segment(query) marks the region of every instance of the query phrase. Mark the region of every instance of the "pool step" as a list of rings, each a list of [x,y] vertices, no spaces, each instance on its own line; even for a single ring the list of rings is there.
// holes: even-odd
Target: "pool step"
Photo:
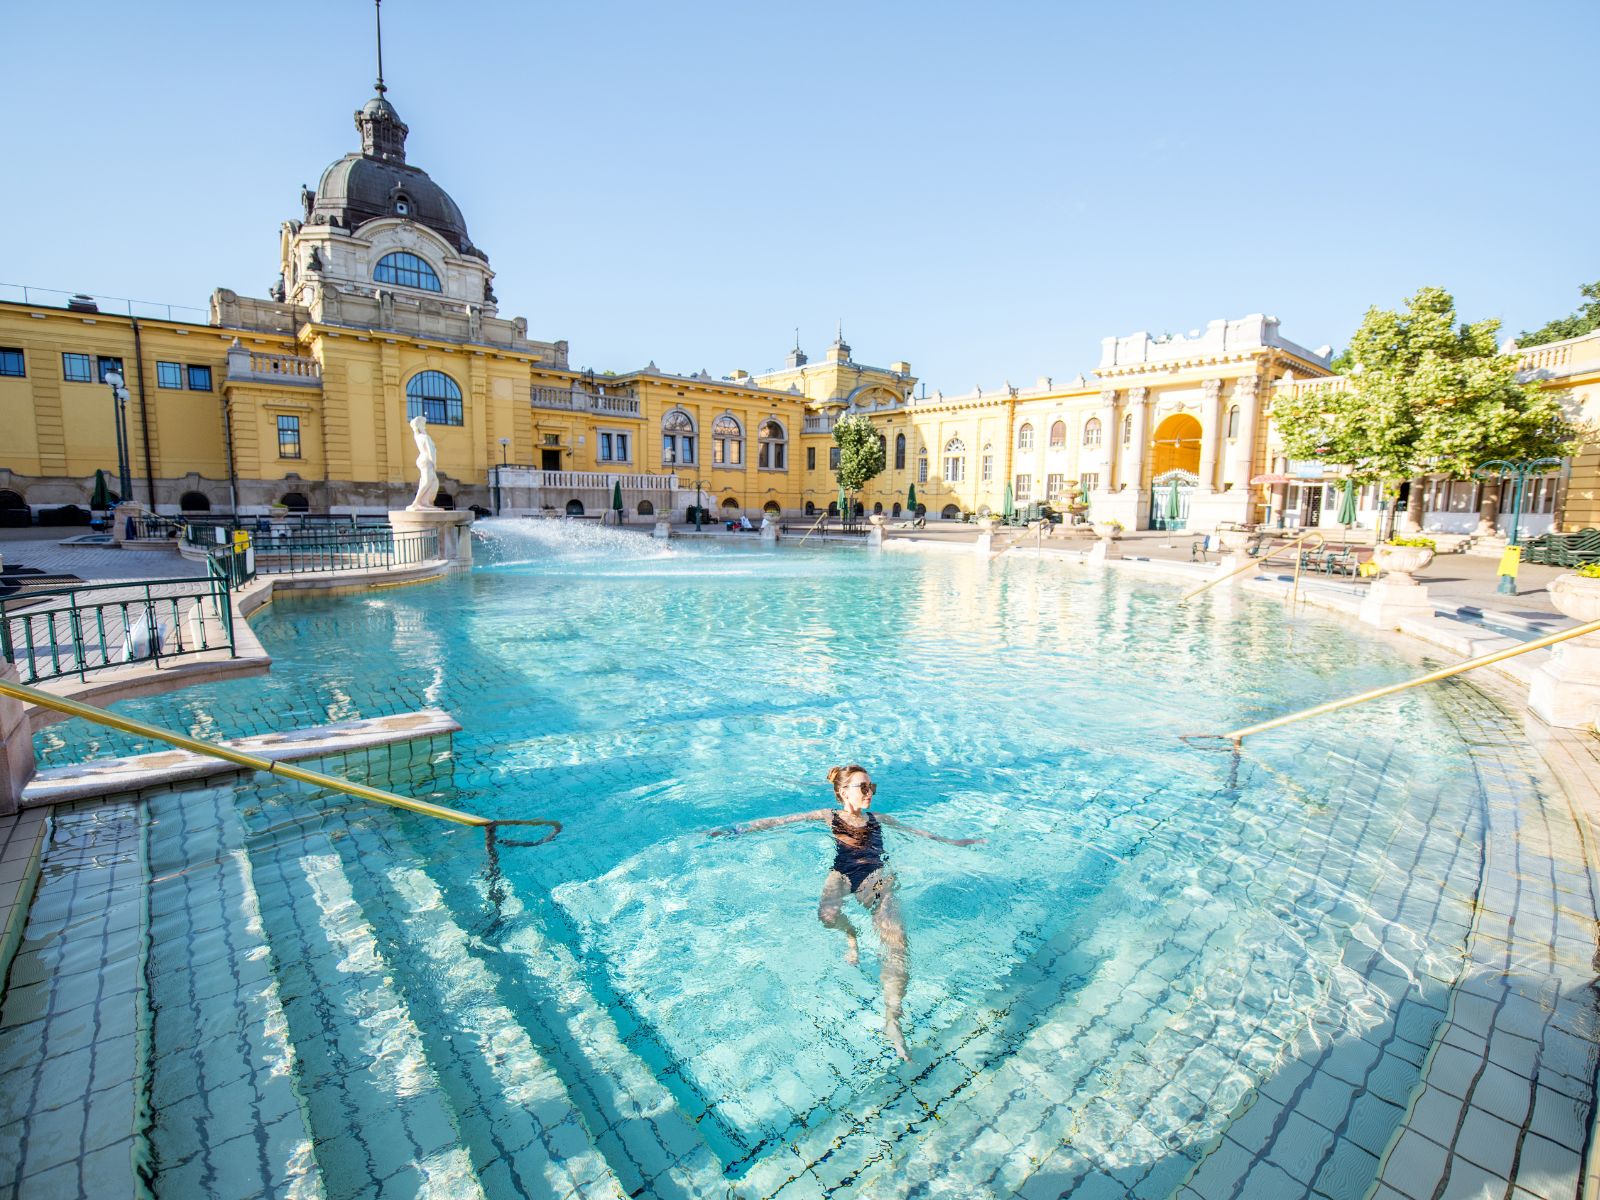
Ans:
[[[410,961],[415,987],[430,987],[436,997],[427,1007],[448,1021],[461,1022],[498,1057],[513,1056],[522,1064],[520,1074],[496,1070],[497,1079],[476,1082],[478,1104],[502,1113],[527,1107],[529,1086],[576,1109],[609,1169],[607,1184],[620,1186],[622,1194],[686,1200],[726,1188],[720,1163],[656,1073],[625,1043],[615,1017],[594,999],[593,986],[565,942],[549,935],[539,914],[528,910],[507,880],[495,879],[492,899],[481,876],[462,877],[458,860],[428,855],[406,841],[397,826],[385,826],[376,869],[355,861],[350,845],[345,845],[347,871],[374,891],[370,912],[389,914],[379,919],[382,931]],[[457,913],[498,913],[493,944],[462,930]],[[577,1196],[602,1195],[599,1182],[581,1185]],[[428,870],[403,864],[420,862],[429,862]]]

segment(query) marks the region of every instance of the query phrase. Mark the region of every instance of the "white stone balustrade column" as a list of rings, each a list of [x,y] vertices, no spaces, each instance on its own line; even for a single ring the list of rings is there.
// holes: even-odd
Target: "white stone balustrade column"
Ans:
[[[1107,389],[1100,393],[1101,406],[1099,414],[1102,436],[1101,444],[1105,458],[1105,463],[1100,490],[1109,493],[1116,489],[1117,456],[1116,449],[1118,432],[1115,427],[1117,406],[1115,389]]]
[[[1150,396],[1148,387],[1132,388],[1127,392],[1126,411],[1133,419],[1130,443],[1126,448],[1125,474],[1131,489],[1136,492],[1145,487],[1144,468],[1148,434],[1147,430]],[[1120,445],[1122,432],[1118,430],[1118,440]]]
[[[1247,495],[1251,493],[1250,479],[1254,476],[1254,449],[1259,410],[1261,403],[1259,381],[1254,375],[1237,380],[1231,400],[1240,408],[1240,422],[1236,441],[1232,449],[1232,473],[1235,489]],[[1253,520],[1253,509],[1247,508],[1244,520]]]
[[[1210,493],[1215,491],[1220,431],[1220,414],[1222,379],[1211,379],[1204,382],[1204,398],[1201,405],[1202,434],[1199,467],[1199,481],[1198,490],[1203,493]]]

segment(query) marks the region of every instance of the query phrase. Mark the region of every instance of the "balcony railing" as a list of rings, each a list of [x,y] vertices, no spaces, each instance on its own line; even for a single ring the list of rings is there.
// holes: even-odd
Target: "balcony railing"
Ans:
[[[615,474],[603,472],[547,471],[527,467],[508,466],[491,467],[491,487],[498,478],[500,487],[508,489],[595,490],[610,491],[619,481],[624,491],[668,492],[678,488],[677,476],[673,474]]]
[[[312,357],[259,352],[236,346],[229,349],[227,358],[228,380],[236,382],[254,382],[313,388],[321,387],[320,363]]]
[[[555,388],[535,385],[531,389],[531,403],[532,407],[575,412],[587,412],[606,416],[642,419],[641,403],[634,393],[624,390],[614,392],[604,391],[594,394],[578,389]]]
[[[837,417],[833,415],[804,416],[802,428],[803,434],[820,434],[831,433],[837,424]]]

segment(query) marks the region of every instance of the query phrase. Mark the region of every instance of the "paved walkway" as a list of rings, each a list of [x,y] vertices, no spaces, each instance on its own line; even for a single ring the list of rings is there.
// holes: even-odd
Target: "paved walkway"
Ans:
[[[172,548],[122,549],[107,545],[65,546],[61,542],[88,532],[77,528],[34,528],[0,529],[0,558],[6,567],[32,568],[53,575],[71,575],[92,583],[165,578],[193,578],[205,575],[204,564],[184,559]]]

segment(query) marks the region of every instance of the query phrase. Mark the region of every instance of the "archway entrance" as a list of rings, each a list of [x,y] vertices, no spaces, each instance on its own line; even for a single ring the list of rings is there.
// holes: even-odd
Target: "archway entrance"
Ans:
[[[1193,416],[1182,413],[1174,413],[1158,424],[1152,439],[1152,477],[1158,478],[1169,472],[1179,471],[1197,475],[1199,466],[1202,429],[1200,422]]]

